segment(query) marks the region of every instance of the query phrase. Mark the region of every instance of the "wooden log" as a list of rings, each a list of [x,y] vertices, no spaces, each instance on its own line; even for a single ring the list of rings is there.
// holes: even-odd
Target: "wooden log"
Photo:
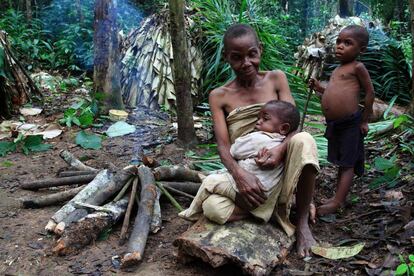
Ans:
[[[64,230],[66,226],[72,222],[78,220],[87,215],[87,211],[84,209],[77,209],[74,205],[75,202],[81,202],[95,205],[99,205],[103,203],[122,188],[137,168],[133,167],[128,167],[115,173],[110,172],[107,170],[100,171],[94,179],[80,192],[70,201],[52,216],[51,221],[57,224],[53,228],[53,223],[48,223],[49,228],[45,230],[53,231],[60,236]]]
[[[158,183],[160,183],[165,187],[169,187],[186,193],[192,195],[196,195],[201,184],[200,183],[190,182],[181,182],[161,181]]]
[[[38,196],[34,198],[23,198],[21,201],[24,208],[38,208],[57,204],[58,203],[64,202],[69,200],[78,194],[84,187],[85,186],[81,186],[76,188],[75,188],[64,191],[43,196]]]
[[[23,183],[19,186],[23,189],[30,190],[37,190],[43,188],[55,187],[67,185],[80,184],[85,184],[91,182],[95,177],[96,176],[90,174],[88,175],[73,176],[67,177],[57,178],[53,178],[42,180],[35,181],[26,183]]]
[[[178,247],[178,256],[190,256],[200,258],[214,267],[218,267],[228,263],[238,265],[246,275],[266,275],[270,273],[274,267],[282,262],[287,255],[294,242],[294,237],[288,237],[285,232],[281,229],[268,223],[264,224],[246,220],[227,223],[224,225],[220,225],[210,222],[203,217],[172,243]]]
[[[96,177],[97,172],[85,171],[61,171],[63,172],[59,172],[58,177],[67,177],[72,176],[89,175],[95,175]]]
[[[155,200],[153,213],[152,220],[150,225],[150,229],[151,233],[155,234],[156,233],[161,229],[162,223],[161,209],[160,202],[160,197],[162,193],[160,189],[158,187],[157,190],[157,195]]]
[[[138,171],[139,178],[141,185],[141,189],[139,207],[135,220],[133,229],[128,242],[127,253],[123,257],[121,261],[121,267],[124,268],[138,264],[142,259],[149,231],[153,213],[155,200],[157,196],[157,193],[154,176],[150,169],[145,166],[139,166]]]
[[[154,176],[157,181],[163,180],[184,181],[189,181],[194,182],[201,183],[205,176],[198,171],[192,170],[184,167],[182,166],[176,165],[174,166],[161,166],[154,169]]]
[[[103,212],[97,212],[90,214],[78,221],[70,225],[65,231],[52,250],[54,254],[63,255],[73,253],[96,240],[101,232],[111,227],[116,224],[118,220],[122,217],[126,210],[129,198],[125,197],[117,202],[110,202],[102,207],[107,211]]]
[[[124,219],[121,230],[120,237],[120,244],[124,244],[126,238],[128,227],[129,227],[130,217],[135,200],[136,195],[137,191],[138,183],[139,180],[138,177],[135,177],[133,181],[131,192],[129,198],[128,206],[125,214]]]
[[[68,151],[66,150],[62,150],[59,154],[62,159],[72,167],[77,169],[80,170],[97,172],[98,170],[84,164],[79,160],[72,154]]]
[[[173,194],[182,196],[192,199],[194,199],[194,196],[181,191],[168,186],[164,186],[164,188],[168,191]]]

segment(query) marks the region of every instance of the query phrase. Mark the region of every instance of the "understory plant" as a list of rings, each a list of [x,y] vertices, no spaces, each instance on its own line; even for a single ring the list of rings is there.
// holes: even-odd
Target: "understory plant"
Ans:
[[[23,134],[19,133],[17,138],[12,141],[0,141],[0,158],[10,153],[18,151],[22,152],[26,155],[32,152],[41,152],[49,149],[53,146],[49,144],[44,144],[43,141],[42,135],[34,135],[24,136]]]
[[[223,56],[224,45],[222,40],[225,32],[230,25],[237,23],[245,23],[250,25],[254,28],[263,47],[263,54],[261,58],[261,70],[272,70],[279,69],[283,71],[287,74],[290,86],[295,95],[295,99],[306,92],[306,87],[301,78],[292,73],[298,69],[293,66],[294,62],[292,54],[294,47],[286,33],[285,25],[293,24],[289,16],[268,17],[264,11],[260,8],[260,2],[253,0],[244,0],[240,2],[234,1],[212,0],[203,1],[196,0],[191,3],[198,13],[193,17],[196,23],[194,28],[201,31],[202,36],[200,44],[202,49],[203,55],[202,92],[205,101],[209,91],[216,87],[222,85],[234,77],[233,73],[229,65],[224,61]],[[278,9],[278,5],[274,2],[274,9]]]

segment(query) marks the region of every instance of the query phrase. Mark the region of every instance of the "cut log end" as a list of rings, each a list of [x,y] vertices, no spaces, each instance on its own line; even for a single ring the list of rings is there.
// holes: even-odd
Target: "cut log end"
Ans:
[[[51,220],[49,220],[49,221],[45,227],[45,230],[48,232],[54,232],[55,229],[57,224],[55,221]]]
[[[62,235],[65,229],[66,225],[66,223],[65,222],[61,222],[57,224],[53,231],[56,234],[60,236]]]
[[[121,262],[121,268],[125,268],[133,266],[138,265],[142,259],[142,257],[140,253],[138,252],[134,252],[130,253],[126,253],[122,259]]]

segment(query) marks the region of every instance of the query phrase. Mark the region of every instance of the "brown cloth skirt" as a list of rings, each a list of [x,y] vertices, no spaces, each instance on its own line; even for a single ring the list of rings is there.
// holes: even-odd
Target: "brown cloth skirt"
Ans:
[[[350,168],[354,168],[355,175],[361,176],[364,172],[364,137],[361,132],[360,127],[362,119],[362,112],[359,111],[349,116],[338,120],[327,121],[327,127],[325,132],[325,136],[328,141],[328,161],[341,167]]]

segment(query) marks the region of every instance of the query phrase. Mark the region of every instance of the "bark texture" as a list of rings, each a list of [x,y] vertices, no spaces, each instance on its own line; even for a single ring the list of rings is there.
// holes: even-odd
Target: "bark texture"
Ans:
[[[121,95],[120,74],[120,51],[116,15],[116,8],[115,1],[111,0],[95,0],[94,41],[94,89],[95,93],[104,93],[105,97],[104,101],[105,103],[102,111],[105,113],[113,108],[118,109],[123,109],[123,104]]]
[[[121,266],[124,268],[138,264],[142,259],[151,223],[155,203],[157,196],[157,190],[154,177],[150,169],[145,166],[140,166],[138,170],[139,178],[141,185],[141,189],[140,200],[137,214],[135,220],[133,230],[129,239],[127,253],[123,257]]]
[[[210,222],[206,219],[202,218],[187,231],[174,241],[174,245],[178,247],[180,257],[191,256],[200,258],[214,267],[218,267],[228,263],[234,264],[242,268],[244,273],[250,275],[268,275],[276,265],[280,264],[287,255],[294,242],[294,238],[287,236],[284,231],[268,223],[264,224],[251,222],[246,220],[228,223],[224,225],[218,225]]]
[[[96,175],[90,174],[89,175],[71,176],[67,177],[55,178],[48,179],[35,181],[31,182],[23,183],[19,186],[23,189],[32,190],[37,190],[43,188],[55,187],[67,185],[80,184],[84,184],[88,183],[94,179]]]
[[[101,232],[113,226],[122,216],[125,212],[128,202],[128,198],[124,198],[119,201],[109,203],[103,206],[106,209],[110,212],[96,212],[88,215],[77,222],[70,225],[61,238],[57,242],[54,248],[52,249],[53,253],[60,255],[65,255],[76,251],[96,240]]]
[[[67,201],[71,199],[79,193],[84,187],[83,186],[71,189],[61,192],[51,194],[43,196],[39,196],[32,198],[23,198],[21,201],[24,208],[38,208],[48,206]]]
[[[154,169],[154,176],[157,181],[162,180],[185,181],[196,182],[201,183],[205,176],[198,171],[192,170],[179,165],[174,165],[176,166],[161,166]]]
[[[184,147],[190,147],[196,144],[197,142],[194,126],[192,101],[191,94],[191,74],[188,57],[188,53],[184,19],[184,0],[169,0],[170,18],[170,30],[173,52],[174,85],[176,93],[177,114],[178,132],[178,140]]]
[[[412,51],[414,54],[414,0],[409,0],[410,11],[411,17],[411,25],[412,43]],[[411,99],[410,110],[410,114],[414,116],[414,56],[413,54],[412,69],[412,74]]]

